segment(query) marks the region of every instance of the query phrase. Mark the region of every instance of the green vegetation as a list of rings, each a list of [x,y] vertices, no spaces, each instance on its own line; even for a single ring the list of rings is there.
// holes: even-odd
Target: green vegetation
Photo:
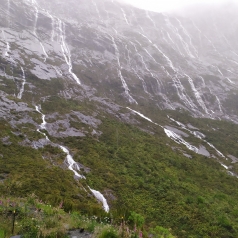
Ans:
[[[142,231],[133,228],[124,221],[119,224],[108,217],[100,218],[100,219],[94,216],[90,217],[83,215],[78,212],[66,213],[63,209],[64,205],[62,201],[58,206],[54,207],[39,200],[34,194],[25,198],[10,198],[5,197],[0,199],[0,238],[5,238],[15,234],[21,234],[25,238],[64,238],[68,237],[68,231],[77,229],[91,233],[92,237],[99,238],[116,238],[123,237],[125,238],[142,237],[143,233],[146,235],[146,230]],[[167,230],[161,227],[157,228],[148,232],[152,234],[157,234],[157,237],[161,238],[166,237],[173,237]],[[135,215],[138,217],[143,217],[138,214]],[[162,236],[165,234],[171,236]]]
[[[73,181],[73,173],[54,165],[62,165],[65,156],[63,152],[57,148],[49,146],[36,150],[29,147],[24,147],[19,144],[25,137],[21,135],[17,136],[11,132],[12,130],[6,122],[1,121],[1,138],[8,136],[12,144],[7,146],[0,143],[0,149],[3,156],[0,160],[0,174],[3,180],[0,186],[1,195],[16,197],[24,197],[30,194],[34,193],[46,203],[56,206],[63,201],[65,211],[75,211],[84,214],[94,215],[103,218],[105,214],[95,199],[85,189],[87,185],[100,191],[104,194],[109,194],[107,198],[111,209],[109,216],[114,218],[115,222],[120,222],[121,216],[127,221],[131,231],[136,225],[147,237],[149,229],[154,234],[166,237],[171,227],[171,232],[179,237],[237,237],[237,214],[238,208],[236,202],[238,198],[237,179],[226,174],[218,163],[210,159],[194,154],[192,160],[184,157],[182,153],[173,151],[167,144],[177,145],[167,138],[161,128],[148,122],[144,122],[143,126],[152,129],[155,134],[149,134],[131,125],[120,122],[109,116],[100,118],[102,122],[98,129],[103,132],[99,141],[97,136],[89,135],[83,138],[79,137],[71,137],[60,139],[53,138],[55,141],[68,147],[75,154],[73,158],[91,169],[90,173],[86,174],[87,180]],[[104,233],[116,235],[112,230]],[[88,230],[94,230],[92,223]],[[193,121],[194,126],[199,126]],[[165,228],[159,229],[158,225]],[[26,127],[23,133],[27,133]]]
[[[151,227],[155,227],[160,223],[163,227],[172,228],[173,233],[181,237],[218,237],[221,235],[232,237],[237,237],[236,198],[238,197],[237,186],[237,179],[226,174],[218,163],[210,159],[194,154],[192,160],[185,158],[181,153],[176,153],[169,147],[164,145],[171,142],[164,134],[160,128],[154,128],[155,134],[153,135],[143,132],[132,126],[117,122],[107,117],[99,128],[103,133],[99,141],[95,138],[91,137],[83,138],[68,138],[64,139],[64,144],[77,151],[74,158],[93,170],[87,176],[87,180],[89,185],[101,191],[106,188],[117,198],[112,201],[112,213],[117,217],[123,216],[129,218],[128,210],[132,210],[146,217],[145,224]]]
[[[0,131],[1,138],[9,136],[8,141],[12,143],[8,145],[0,142],[0,149],[1,153],[0,160],[0,174],[1,178],[0,189],[0,193],[7,196],[24,197],[32,193],[34,193],[44,201],[49,202],[53,205],[57,205],[62,201],[64,201],[64,208],[68,211],[73,210],[81,210],[83,213],[88,212],[91,214],[98,213],[95,211],[101,211],[101,207],[93,197],[86,197],[88,193],[84,190],[85,182],[84,180],[78,182],[73,179],[73,173],[66,169],[62,169],[63,162],[65,158],[65,154],[58,148],[50,146],[46,146],[43,148],[37,150],[29,147],[22,146],[18,143],[25,139],[21,134],[18,136],[12,133],[10,126],[6,122],[1,121],[0,125],[1,133]],[[62,167],[56,166],[57,164]]]
[[[82,112],[86,115],[95,115],[103,122],[96,130],[102,132],[101,136],[88,134],[84,137],[50,138],[56,143],[67,146],[73,155],[75,160],[90,168],[90,172],[86,174],[87,180],[74,180],[72,172],[66,169],[63,163],[65,155],[59,148],[49,145],[36,149],[24,145],[26,140],[37,141],[42,137],[33,124],[21,124],[13,128],[3,119],[0,123],[0,139],[8,137],[7,142],[0,140],[0,194],[5,202],[8,198],[15,202],[19,211],[17,219],[25,230],[17,230],[24,233],[26,237],[33,237],[39,234],[46,237],[64,237],[66,230],[72,228],[84,228],[94,233],[96,237],[138,237],[142,233],[144,237],[173,237],[172,234],[180,238],[221,237],[227,237],[234,238],[238,237],[238,208],[237,204],[238,196],[238,184],[236,178],[228,175],[215,159],[199,156],[181,146],[184,152],[192,154],[192,159],[186,159],[176,143],[167,138],[162,128],[135,116],[138,124],[130,125],[119,120],[104,111],[99,103],[88,100],[79,103],[73,96],[69,101],[59,96],[59,92],[65,88],[63,82],[55,80],[43,82],[29,75],[28,79],[38,90],[34,95],[35,104],[39,103],[43,96],[42,110],[44,114],[58,113],[57,117],[62,117],[73,110]],[[158,111],[144,103],[138,111],[142,111],[154,121],[163,125],[172,124],[167,117],[168,115],[185,124],[189,123],[196,127],[207,136],[206,140],[218,148],[226,155],[231,154],[238,157],[238,147],[235,143],[238,139],[238,127],[230,122],[193,118],[184,112],[174,111]],[[87,186],[101,191],[107,199],[111,208],[108,217],[113,220],[113,227],[107,224],[101,227],[98,223],[104,219],[106,215],[101,206],[91,194]],[[6,219],[6,208],[1,215],[2,221],[0,231],[0,236],[9,235],[9,219]],[[92,128],[74,117],[70,124],[77,129],[84,127],[92,131]],[[28,115],[39,125],[41,121],[40,115],[31,111]],[[26,92],[22,98],[27,102],[32,103],[32,92]],[[30,194],[35,194],[42,202],[29,203]],[[195,145],[200,145],[199,140],[190,135],[187,139]],[[85,226],[82,220],[86,217],[97,216],[96,221],[92,219]],[[30,210],[41,209],[40,215],[32,218]],[[14,85],[9,81],[11,88],[3,87],[8,93],[14,94]],[[125,115],[129,113],[127,109],[121,107],[120,112]],[[22,115],[15,112],[11,112],[19,121]],[[62,230],[58,227],[65,223],[70,225]],[[44,230],[38,230],[39,223],[43,224]],[[22,209],[24,203],[27,207],[26,212]],[[57,119],[51,117],[51,122]],[[210,149],[211,153],[215,154],[214,150]],[[62,203],[62,209],[57,208]],[[10,207],[6,205],[8,212]]]

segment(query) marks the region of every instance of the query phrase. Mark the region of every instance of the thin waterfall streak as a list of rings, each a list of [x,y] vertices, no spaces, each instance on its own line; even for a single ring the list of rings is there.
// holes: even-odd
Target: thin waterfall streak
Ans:
[[[126,82],[123,76],[122,75],[121,71],[122,67],[121,67],[119,51],[114,38],[113,36],[109,34],[109,35],[111,38],[115,51],[118,67],[118,75],[121,80],[123,87],[125,91],[125,93],[130,103],[133,103],[138,104],[136,100],[130,95],[130,91]]]
[[[18,99],[22,99],[22,96],[24,92],[24,88],[26,81],[24,69],[21,67],[22,73],[22,82],[23,80],[22,84],[19,94],[17,96]]]

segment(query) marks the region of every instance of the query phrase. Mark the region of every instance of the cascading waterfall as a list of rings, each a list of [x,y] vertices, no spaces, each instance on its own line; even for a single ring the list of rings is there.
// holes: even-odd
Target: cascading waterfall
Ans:
[[[66,164],[68,165],[68,169],[74,172],[75,177],[78,179],[86,179],[85,176],[79,174],[77,171],[80,171],[80,166],[75,162],[73,158],[70,154],[69,150],[65,147],[61,145],[53,143],[57,146],[65,153],[67,154],[66,159]],[[109,212],[109,207],[107,201],[103,195],[103,194],[96,190],[92,189],[89,186],[89,189],[98,201],[102,203],[104,211],[107,212]],[[35,106],[36,111],[41,114],[42,118],[42,122],[39,129],[37,129],[38,132],[45,136],[46,140],[51,142],[45,133],[41,132],[40,129],[44,130],[46,130],[46,125],[45,116],[40,110],[38,106]]]
[[[185,141],[181,136],[170,130],[152,121],[152,120],[141,113],[132,109],[128,107],[126,108],[138,115],[142,118],[152,123],[161,127],[164,131],[166,135],[176,143],[185,145],[188,149],[196,153],[200,152],[199,151],[199,149]],[[168,117],[171,121],[175,122],[178,126],[187,131],[193,135],[197,138],[201,140],[206,143],[217,152],[218,155],[226,159],[227,161],[227,158],[213,145],[204,139],[205,137],[206,136],[201,133],[198,133],[190,130],[183,124],[177,121],[172,118]],[[219,163],[221,164],[220,161]]]
[[[146,17],[151,21],[155,28],[156,28],[156,25],[152,18],[150,16],[148,11],[144,11],[146,12]]]
[[[161,52],[163,51],[159,49],[157,45],[153,44],[154,48],[156,48],[160,53],[161,54],[162,54],[164,58],[165,58],[171,69],[175,72],[177,72],[177,71],[173,65],[172,61],[171,61],[167,55],[164,54],[166,53]]]
[[[202,80],[203,85],[204,89],[206,86],[204,78],[201,76],[198,77]]]
[[[198,56],[198,52],[194,45],[193,46],[192,40],[189,34],[182,24],[181,21],[176,18],[176,19],[178,22],[185,36],[187,36],[187,37],[189,40],[189,44],[190,46],[193,50],[197,58]]]
[[[17,97],[19,99],[21,99],[24,91],[24,87],[26,82],[25,73],[23,67],[21,67],[22,73],[22,85],[19,93]]]
[[[226,79],[230,82],[228,83],[235,84],[230,78],[226,77]]]
[[[138,54],[141,58],[142,63],[145,69],[148,71],[152,78],[156,79],[157,84],[158,88],[157,92],[159,93],[160,89],[162,84],[160,80],[156,77],[154,75],[149,69],[146,64],[142,55],[138,53],[138,50],[137,52]],[[145,49],[146,52],[150,55],[148,51]],[[141,46],[140,44],[141,48],[144,48]],[[151,57],[153,58],[152,55]],[[154,60],[156,63],[155,59]],[[135,47],[136,49],[136,46]]]
[[[162,84],[161,82],[158,78],[154,76],[154,74],[150,71],[145,63],[143,58],[142,55],[140,55],[137,49],[135,44],[131,42],[133,45],[137,53],[141,57],[142,61],[143,64],[146,70],[150,73],[151,77],[155,79],[157,83],[158,88],[157,92],[158,90],[158,94],[159,92]],[[150,57],[152,59],[153,59],[154,62],[160,66],[161,66],[148,51],[142,47],[142,45],[137,41],[136,41],[141,47]],[[139,32],[138,33],[144,37],[152,44],[152,43],[146,36]]]
[[[35,106],[36,111],[41,114],[42,118],[42,122],[40,126],[40,129],[38,128],[37,131],[38,132],[44,136],[45,136],[46,140],[49,141],[50,141],[48,137],[45,133],[44,133],[40,131],[41,130],[39,129],[46,130],[46,125],[45,116],[40,110],[38,106]]]
[[[217,70],[221,76],[224,76],[220,69],[216,66],[213,67],[217,68]]]
[[[166,71],[168,76],[173,80],[174,84],[175,88],[176,87],[179,98],[185,103],[185,105],[193,110],[196,110],[196,106],[195,105],[192,101],[187,95],[186,97],[185,89],[182,85],[177,75],[173,76],[169,76],[171,75]],[[157,45],[153,44],[153,43],[148,37],[141,33],[138,33],[142,36],[146,39],[147,39],[150,44],[159,51],[159,53],[163,56],[170,67],[173,71],[174,73],[178,74],[178,71],[174,66],[172,62],[169,57],[162,52],[158,47]],[[198,94],[196,94],[195,97],[198,98]],[[193,91],[195,92],[196,91],[197,93],[197,90]],[[203,107],[205,105],[204,103]],[[191,83],[191,80],[190,81]],[[201,104],[201,101],[200,102]]]
[[[67,166],[68,164],[68,169],[74,172],[75,176],[78,178],[84,178],[85,180],[85,176],[79,174],[74,168],[76,168],[79,172],[80,170],[80,169],[76,162],[74,161],[72,156],[70,154],[68,149],[63,146],[60,146],[60,147],[63,151],[63,152],[67,154],[66,160]]]
[[[181,56],[185,56],[184,55],[181,51],[178,45],[174,42],[169,33],[170,32],[167,32],[167,36],[170,41],[173,45],[175,45],[176,48]]]
[[[38,14],[39,14],[38,5],[36,1],[37,0],[32,0],[32,6],[34,6],[35,12],[35,17],[33,29],[33,33],[38,41],[39,41],[41,47],[44,55],[45,55],[44,61],[44,63],[49,56],[47,55],[49,54],[47,54],[43,44],[42,43],[39,38],[37,34],[37,30]]]
[[[158,124],[153,122],[152,120],[141,113],[132,109],[128,107],[125,107],[128,109],[141,117],[150,122],[156,125],[158,125]]]
[[[217,49],[209,38],[205,35],[204,36],[207,40],[214,50],[218,55],[219,56],[221,56],[221,54]]]
[[[127,24],[128,26],[129,24],[129,23],[125,12],[123,8],[121,8],[122,13],[124,17],[125,21]]]
[[[10,46],[9,42],[6,42],[7,46],[5,54],[6,57],[9,57]]]
[[[141,80],[143,88],[145,93],[149,94],[145,81],[136,71],[133,67],[132,69],[138,78]]]
[[[54,41],[55,33],[55,29],[54,31],[55,27],[55,21],[53,16],[47,11],[48,16],[51,18],[51,25],[52,27],[51,38],[52,43]]]
[[[154,78],[154,77],[153,73],[149,70],[144,60],[143,56],[139,53],[137,48],[135,44],[134,43],[130,41],[130,42],[134,47],[136,51],[136,52],[139,56],[141,59],[143,65],[147,72]],[[145,82],[143,78],[140,76],[139,75],[135,70],[134,68],[133,70],[137,76],[141,81],[143,86],[143,88],[146,94],[147,93],[148,95],[148,90]]]
[[[199,149],[198,151],[198,148],[192,145],[191,145],[187,142],[180,136],[178,135],[174,132],[165,128],[164,129],[164,130],[167,136],[174,141],[179,144],[183,144],[190,150],[195,151],[193,152],[198,153]]]
[[[217,100],[220,112],[223,113],[222,108],[222,106],[219,98],[217,97],[219,96],[216,96],[216,100]]]
[[[193,152],[198,153],[199,149],[196,147],[190,144],[183,139],[183,138],[172,131],[152,121],[152,120],[141,113],[134,110],[128,107],[126,108],[128,109],[141,117],[146,120],[152,123],[161,127],[164,131],[167,136],[174,141],[179,144],[183,144],[184,145],[190,150],[195,151]]]
[[[178,126],[187,131],[193,135],[197,138],[201,140],[206,143],[218,153],[218,155],[219,155],[224,158],[226,157],[215,147],[215,146],[208,142],[204,139],[205,135],[201,136],[202,134],[203,133],[199,133],[199,134],[194,132],[194,131],[189,130],[185,125],[180,122],[177,121],[170,117],[169,118],[169,119],[177,124]]]
[[[166,24],[168,27],[169,28],[171,29],[174,34],[179,40],[184,50],[189,57],[194,58],[194,57],[190,50],[188,45],[181,35],[179,34],[179,30],[171,23],[168,16],[166,15],[165,14],[166,20],[165,18]],[[181,52],[180,49],[179,51]]]
[[[131,66],[131,62],[130,53],[128,47],[128,45],[126,45],[125,48],[127,52],[127,56],[128,60],[127,61],[129,66]]]
[[[65,61],[69,68],[68,71],[73,78],[76,82],[77,84],[81,85],[81,83],[78,77],[72,72],[72,68],[71,53],[67,44],[66,45],[65,37],[66,39],[65,30],[65,24],[58,18],[59,33],[60,37],[60,42],[61,48]]]
[[[147,49],[144,49],[145,51],[149,56],[155,63],[160,65],[148,51]]]
[[[163,94],[160,94],[165,101],[168,106],[169,106],[171,110],[175,110],[175,109],[172,105],[171,101]]]
[[[216,151],[218,155],[227,160],[228,160],[224,155],[224,154],[219,151],[216,147],[204,139],[205,137],[206,136],[201,133],[197,133],[188,129],[185,125],[177,121],[172,118],[169,117],[169,119],[177,124],[178,126],[187,131],[193,135],[197,138],[203,141],[204,142]],[[227,170],[229,174],[238,178],[238,176],[232,172],[228,170],[229,168],[229,167],[225,165],[220,161],[218,159],[218,161],[220,164],[222,166]]]
[[[188,79],[189,83],[196,98],[199,104],[206,113],[207,114],[209,114],[206,106],[203,100],[202,99],[200,94],[195,87],[193,81],[189,76],[185,74],[185,75]]]
[[[189,97],[186,94],[185,89],[182,84],[178,77],[176,76],[174,77],[172,77],[173,82],[175,87],[177,91],[177,93],[181,101],[185,102],[184,103],[187,107],[193,109],[191,110],[195,110],[196,107]]]
[[[6,31],[2,30],[3,39],[4,39],[6,45],[6,49],[4,55],[4,57],[9,57],[10,48],[10,44],[9,43],[6,39],[5,32]]]
[[[162,39],[165,41],[163,42],[167,42],[167,39],[165,37],[164,31],[162,27],[160,31],[162,35]],[[171,47],[174,49],[172,46]]]
[[[201,31],[194,22],[193,20],[192,23],[194,27],[198,32],[199,33],[199,37],[200,49],[202,48],[202,32]],[[198,51],[198,53],[199,53],[199,52]],[[198,54],[198,56],[199,56],[199,55]]]
[[[133,103],[138,104],[136,100],[131,96],[129,92],[130,92],[130,91],[127,85],[125,80],[122,75],[121,70],[122,69],[119,57],[119,51],[117,46],[115,42],[115,40],[113,36],[109,34],[112,40],[116,55],[118,65],[119,69],[118,67],[118,73],[119,77],[121,80],[123,87],[125,91],[126,96],[127,96],[130,103]]]
[[[108,214],[109,210],[109,207],[106,199],[105,198],[99,191],[92,189],[89,187],[90,190],[94,195],[97,199],[99,201],[103,204],[103,207],[106,213],[107,212]]]
[[[185,103],[185,105],[193,110],[196,110],[196,106],[188,96],[186,96],[185,89],[182,85],[178,77],[177,76],[173,76],[171,77],[177,90],[179,98]],[[189,82],[195,96],[200,106],[204,109],[207,114],[208,112],[208,111],[205,104],[202,99],[199,93],[196,89],[190,77],[187,78],[189,78]],[[178,70],[174,67],[172,62],[167,55],[166,55],[159,49],[157,45],[153,44],[153,42],[146,36],[140,33],[140,35],[141,35],[149,41],[149,43],[153,45],[163,56],[174,73]]]

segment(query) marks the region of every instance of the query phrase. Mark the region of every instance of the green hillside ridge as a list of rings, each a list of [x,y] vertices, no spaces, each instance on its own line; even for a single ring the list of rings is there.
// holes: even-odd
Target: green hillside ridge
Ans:
[[[1,121],[1,137],[9,136],[12,144],[7,146],[0,142],[2,158],[0,160],[0,173],[3,180],[0,186],[2,196],[24,197],[34,192],[42,200],[52,205],[56,205],[64,201],[63,208],[67,211],[78,211],[83,214],[88,214],[100,216],[104,216],[100,205],[95,199],[81,188],[88,185],[99,190],[104,194],[109,193],[108,201],[111,208],[110,215],[118,219],[122,216],[128,219],[130,215],[129,211],[134,211],[145,217],[145,223],[147,227],[154,227],[158,224],[167,228],[172,228],[172,232],[179,237],[237,237],[237,206],[236,201],[238,197],[237,182],[236,178],[228,175],[215,160],[194,154],[192,160],[183,156],[182,152],[174,151],[165,144],[176,144],[166,137],[162,129],[144,121],[144,125],[153,126],[154,135],[149,134],[134,126],[122,123],[107,115],[106,119],[102,114],[102,123],[98,129],[104,133],[99,138],[91,135],[84,137],[53,138],[55,141],[65,145],[75,154],[73,158],[91,169],[86,180],[75,181],[71,171],[53,165],[47,158],[52,157],[58,164],[63,163],[65,156],[59,149],[50,146],[37,150],[18,145],[22,138],[13,134],[7,122]],[[47,155],[46,159],[42,159],[42,155]]]
[[[21,113],[10,111],[17,121],[28,114],[36,124],[21,123],[12,128],[6,120],[2,119],[0,125],[0,180],[0,193],[2,197],[16,199],[25,198],[33,193],[42,201],[52,206],[58,206],[62,201],[64,212],[76,212],[82,215],[102,217],[108,216],[118,221],[123,217],[128,222],[132,210],[145,218],[144,229],[148,231],[160,226],[170,229],[173,235],[184,238],[191,237],[238,237],[238,208],[236,202],[238,198],[237,178],[228,175],[226,170],[214,159],[195,154],[182,145],[178,145],[166,136],[162,128],[145,120],[137,115],[131,115],[128,109],[122,107],[114,114],[106,112],[101,103],[88,98],[78,99],[83,90],[74,89],[72,85],[61,80],[43,81],[30,77],[31,84],[37,85],[35,94],[29,91],[24,94],[23,99],[33,111]],[[46,118],[47,123],[53,123],[74,111],[78,111],[86,115],[94,115],[101,122],[97,129],[101,134],[91,135],[93,128],[74,117],[69,117],[69,122],[72,127],[84,131],[85,137],[51,137],[48,132],[44,131],[54,143],[67,146],[76,161],[91,169],[89,173],[81,172],[88,179],[74,180],[72,172],[68,170],[63,163],[66,156],[59,148],[47,145],[39,149],[34,149],[23,144],[24,140],[36,141],[45,137],[36,131],[36,126],[42,123],[41,115],[35,111],[33,104],[41,105],[41,110],[46,116],[55,113],[54,117]],[[142,112],[158,124],[177,126],[167,116],[186,124],[190,123],[206,135],[206,140],[221,150],[226,156],[230,154],[237,156],[238,146],[235,142],[238,136],[238,126],[230,122],[207,119],[194,118],[183,111],[160,110],[145,101],[142,106],[134,106],[135,110]],[[108,215],[102,210],[102,206],[89,191],[88,186],[100,191],[106,198],[110,207],[110,211]],[[62,98],[59,93],[66,88],[75,90],[71,99]],[[10,94],[8,98],[16,102],[22,102],[13,97],[14,88],[11,92],[6,88],[12,81],[5,80],[6,85],[0,89]],[[203,143],[196,138],[190,135],[185,139],[197,147]],[[183,153],[192,154],[192,159],[186,158]],[[122,115],[127,115],[131,121],[126,122]],[[208,148],[209,152],[216,155],[214,149]],[[231,161],[223,160],[228,166]],[[233,165],[236,172],[238,166]]]

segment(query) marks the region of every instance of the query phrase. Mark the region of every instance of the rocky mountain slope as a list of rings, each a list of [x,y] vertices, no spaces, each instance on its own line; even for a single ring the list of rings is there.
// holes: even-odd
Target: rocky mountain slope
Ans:
[[[192,215],[193,209],[198,209],[199,224],[207,221],[206,214],[216,207],[225,214],[225,205],[221,208],[210,198],[223,194],[230,201],[236,200],[238,143],[238,113],[236,104],[238,83],[237,79],[238,49],[236,31],[237,26],[236,5],[228,5],[215,9],[202,18],[198,17],[187,18],[161,13],[150,12],[114,1],[105,0],[55,1],[35,0],[0,0],[0,25],[1,29],[0,48],[2,54],[0,58],[1,152],[1,164],[2,192],[18,196],[33,192],[44,199],[56,203],[65,200],[65,210],[78,209],[91,214],[101,213],[100,208],[121,215],[130,209],[139,211],[148,217],[148,223],[153,224],[153,220],[160,222],[167,227],[173,227],[181,237],[187,237],[183,230],[196,233],[200,228],[193,229],[187,224],[196,220]],[[228,229],[221,217],[213,226],[220,227],[211,237],[215,237],[220,232],[235,233],[236,222],[231,211]],[[186,228],[177,227],[182,222],[171,206],[167,204],[170,199],[184,212],[188,209]],[[170,221],[169,216],[157,217],[164,207],[179,220]],[[207,204],[209,200],[213,205],[205,209],[200,203]],[[38,178],[32,175],[34,170],[38,171]],[[195,207],[185,207],[190,201]],[[173,186],[178,193],[172,192]],[[209,182],[204,186],[206,178]],[[214,181],[220,181],[224,186]],[[51,177],[52,181],[46,181]]]

